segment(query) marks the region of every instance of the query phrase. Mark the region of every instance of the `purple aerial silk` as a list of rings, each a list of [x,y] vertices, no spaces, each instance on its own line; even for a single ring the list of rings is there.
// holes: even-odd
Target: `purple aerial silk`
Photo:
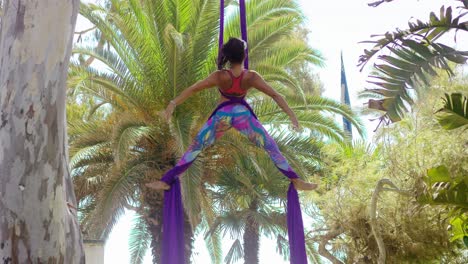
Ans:
[[[220,23],[219,30],[218,49],[218,61],[217,66],[218,64],[218,70],[222,70],[221,69],[222,66],[220,65],[221,53],[224,40],[224,0],[220,0],[220,18],[219,16]]]
[[[177,177],[186,170],[191,164],[191,162],[179,167],[178,166],[167,172],[161,180],[170,185],[171,189],[164,192],[163,225],[163,233],[162,254],[161,258],[162,264],[186,264],[184,250],[185,246],[184,239],[184,212],[181,193],[180,179]],[[288,235],[290,250],[290,264],[307,264],[307,258],[305,246],[304,230],[298,193],[291,182],[288,190],[287,199],[287,219]],[[247,30],[245,0],[240,0],[240,19],[242,39],[247,43]],[[224,39],[224,0],[220,0],[220,23],[219,42],[218,61],[220,58],[220,54]],[[230,100],[220,104],[215,110],[212,115],[221,108],[229,104],[238,103],[245,105],[256,119],[256,117],[250,106],[243,98],[229,97],[225,95]],[[299,177],[293,172],[284,170],[277,168],[290,179]],[[248,70],[248,46],[246,49],[246,57],[244,63],[244,68]]]
[[[164,192],[163,222],[163,233],[162,254],[161,258],[162,264],[186,264],[184,249],[185,247],[184,238],[184,212],[181,194],[181,189],[179,177],[175,177],[175,180],[172,182],[170,190]]]
[[[240,22],[242,39],[244,40],[246,44],[248,43],[247,36],[247,28],[246,15],[245,0],[240,0]],[[245,53],[244,68],[247,69],[249,68],[248,55],[248,44],[245,50]]]
[[[247,44],[248,43],[247,34],[246,10],[245,0],[241,0],[239,1],[240,9],[240,18],[241,34],[242,40],[244,40],[246,44],[244,66],[245,69],[249,69],[249,67],[248,52],[249,48]],[[219,28],[218,49],[218,63],[221,57],[221,49],[223,45],[224,39],[224,0],[220,0],[220,24]],[[219,67],[217,69],[221,70]],[[219,62],[218,65],[220,65]]]
[[[305,241],[303,224],[300,203],[297,190],[294,188],[293,183],[290,183],[287,196],[287,219],[288,235],[290,251],[290,264],[308,264],[305,246]]]

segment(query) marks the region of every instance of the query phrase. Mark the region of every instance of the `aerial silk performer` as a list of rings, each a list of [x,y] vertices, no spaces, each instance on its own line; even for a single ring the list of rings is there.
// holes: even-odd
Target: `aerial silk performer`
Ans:
[[[219,104],[208,119],[176,166],[164,174],[160,181],[155,181],[147,184],[148,187],[159,190],[164,190],[163,225],[162,264],[185,264],[184,243],[184,214],[180,186],[179,176],[185,172],[203,150],[210,146],[228,130],[234,128],[249,139],[253,143],[266,151],[277,168],[291,181],[287,197],[287,217],[288,235],[290,247],[290,264],[307,264],[307,259],[301,210],[297,190],[312,190],[317,188],[317,184],[306,182],[300,179],[280,151],[275,141],[267,132],[260,122],[245,98],[249,89],[254,88],[271,97],[290,118],[294,129],[299,129],[298,121],[295,115],[286,102],[257,72],[248,70],[248,55],[244,0],[240,0],[241,30],[243,40],[236,38],[230,38],[228,42],[223,45],[224,11],[224,0],[221,0],[218,69],[205,79],[194,84],[185,90],[170,102],[164,112],[164,117],[169,120],[176,106],[182,103],[193,94],[202,90],[217,87],[220,94]],[[230,65],[227,69],[226,64]]]

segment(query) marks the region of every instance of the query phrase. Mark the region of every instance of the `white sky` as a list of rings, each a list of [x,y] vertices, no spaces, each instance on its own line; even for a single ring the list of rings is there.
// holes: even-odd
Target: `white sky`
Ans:
[[[318,1],[314,0],[299,0],[308,19],[308,28],[312,31],[310,35],[310,45],[321,51],[326,58],[326,67],[318,70],[325,87],[324,96],[340,100],[340,53],[342,49],[350,98],[352,107],[362,107],[365,101],[357,101],[357,92],[369,87],[366,82],[366,78],[369,71],[368,67],[361,72],[357,66],[359,56],[363,54],[364,48],[370,49],[369,44],[358,44],[362,41],[373,40],[370,35],[382,34],[388,31],[392,31],[396,28],[407,29],[409,21],[421,20],[425,22],[429,17],[429,13],[433,11],[438,17],[441,6],[458,5],[456,0],[395,0],[389,3],[385,3],[376,8],[370,7],[366,4],[377,0]],[[457,47],[468,50],[468,35],[457,34]],[[367,139],[372,138],[372,132],[377,125],[377,121],[370,123],[367,117],[362,117],[367,129]],[[453,45],[452,36],[447,43]],[[365,66],[372,66],[371,62]]]
[[[324,84],[325,89],[324,96],[340,101],[340,51],[343,51],[344,60],[352,107],[361,106],[365,102],[357,102],[356,93],[366,87],[366,77],[367,71],[360,72],[356,65],[359,57],[363,52],[365,46],[357,43],[369,39],[371,34],[381,34],[399,27],[405,29],[409,20],[417,18],[427,22],[429,12],[434,11],[438,15],[440,6],[458,3],[454,0],[397,0],[391,3],[386,3],[376,8],[368,7],[367,3],[375,1],[371,0],[314,1],[308,0],[299,0],[308,21],[306,26],[311,30],[310,39],[310,45],[322,52],[328,62],[325,68],[317,69]],[[128,246],[128,235],[132,216],[128,213],[119,223],[111,234],[105,248],[105,264],[124,264],[129,263]],[[263,238],[261,242],[260,263],[273,263],[278,264],[287,263],[276,253],[274,242]],[[195,244],[194,264],[204,264],[209,263],[209,258],[202,240],[198,238]],[[458,47],[468,51],[468,36],[459,35]],[[365,122],[369,136],[376,123]],[[77,27],[77,31],[82,30],[88,26],[79,21]],[[149,250],[144,263],[151,263]],[[226,243],[223,254],[227,254],[227,248],[231,245]]]

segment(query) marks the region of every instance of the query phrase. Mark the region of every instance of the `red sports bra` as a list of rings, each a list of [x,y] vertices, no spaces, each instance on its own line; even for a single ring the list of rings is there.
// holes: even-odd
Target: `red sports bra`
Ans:
[[[248,91],[241,88],[241,81],[245,71],[244,69],[238,77],[236,77],[232,74],[231,70],[227,70],[227,71],[231,77],[232,81],[232,84],[230,88],[224,91],[223,91],[220,89],[218,89],[223,96],[229,96],[244,97],[246,94],[247,92]]]

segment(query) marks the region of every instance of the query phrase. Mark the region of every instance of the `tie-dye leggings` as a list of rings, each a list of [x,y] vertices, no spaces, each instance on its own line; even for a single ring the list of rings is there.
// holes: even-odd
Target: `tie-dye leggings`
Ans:
[[[203,150],[215,143],[216,139],[220,138],[226,131],[233,127],[241,133],[249,138],[256,146],[264,148],[278,169],[289,178],[298,178],[298,176],[292,169],[285,158],[281,153],[275,141],[267,132],[261,124],[247,107],[241,104],[230,104],[217,110],[201,129],[186,152],[176,166],[167,172],[165,174],[161,180],[170,184],[181,174],[185,171]]]

